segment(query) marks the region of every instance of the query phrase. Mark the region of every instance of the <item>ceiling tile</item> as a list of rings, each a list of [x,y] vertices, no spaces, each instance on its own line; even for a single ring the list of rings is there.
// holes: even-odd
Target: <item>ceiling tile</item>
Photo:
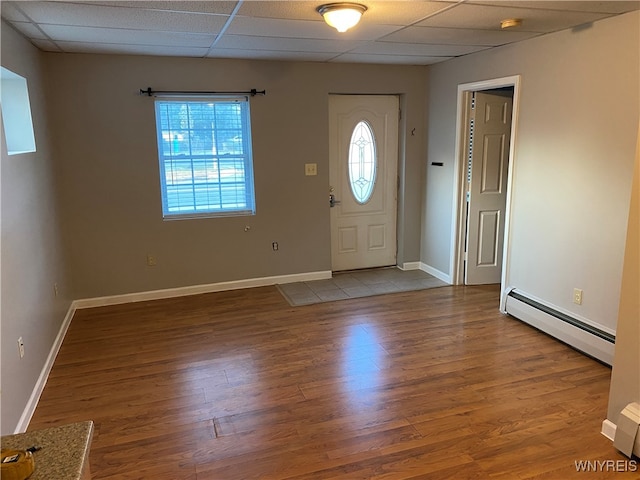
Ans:
[[[35,23],[67,25],[90,27],[123,28],[145,30],[176,31],[199,33],[219,33],[229,17],[225,15],[197,14],[151,10],[135,8],[113,7],[98,5],[84,5],[63,3],[41,2],[24,2],[22,9]]]
[[[309,38],[331,38],[331,31],[327,25],[321,21],[298,20],[276,19],[267,18],[261,19],[252,17],[236,16],[228,28],[225,34],[238,35],[271,36],[276,37]]]
[[[336,55],[334,53],[302,52],[285,52],[261,50],[247,50],[225,49],[214,49],[207,57],[214,58],[251,59],[258,59],[284,61],[308,61],[327,62]]]
[[[358,54],[349,53],[339,56],[331,61],[335,63],[360,63],[383,64],[412,65],[428,65],[437,63],[454,58],[452,57],[439,57],[417,56],[387,55]]]
[[[362,17],[362,21],[378,24],[403,25],[403,26],[412,24],[421,20],[440,11],[445,10],[457,2],[444,2],[424,1],[420,2],[400,1],[380,1],[378,2],[370,2],[369,8]]]
[[[61,50],[57,45],[57,44],[49,40],[44,40],[36,39],[31,42],[38,48],[43,51],[56,52],[60,52]]]
[[[15,6],[15,2],[0,1],[0,12],[3,18],[9,21],[14,21],[27,22],[30,20],[25,16],[24,16],[20,10]]]
[[[238,11],[238,15],[263,18],[273,18],[318,21],[321,17],[316,8],[324,3],[329,3],[321,0],[317,2],[313,1],[284,1],[247,1],[243,2]]]
[[[505,7],[535,8],[539,9],[606,13],[617,14],[640,9],[640,2],[636,0],[610,1],[580,0],[559,1],[539,0],[501,0],[497,1],[483,0],[467,0],[469,4],[489,5]]]
[[[456,45],[405,43],[379,41],[377,42],[369,42],[363,45],[350,50],[349,53],[375,54],[396,55],[416,55],[437,57],[439,56],[450,57],[464,55],[483,50],[491,47],[482,46]]]
[[[173,12],[186,12],[203,13],[222,14],[227,15],[231,14],[238,3],[237,1],[222,1],[218,0],[210,1],[146,1],[142,0],[124,1],[103,1],[98,0],[92,1],[69,2],[76,4],[103,5],[116,7],[133,8],[161,10]]]
[[[603,14],[578,12],[565,12],[507,7],[499,7],[461,4],[453,8],[416,24],[422,26],[448,28],[466,28],[496,30],[501,30],[500,23],[502,19],[518,18],[523,20],[522,26],[512,31],[525,31],[545,33],[557,31],[577,25],[588,23],[602,18]]]
[[[238,49],[261,50],[288,51],[301,52],[306,51],[311,52],[340,53],[357,47],[364,44],[364,42],[351,41],[347,42],[343,41],[322,39],[309,39],[270,37],[225,35],[215,43],[215,49]]]
[[[204,57],[209,48],[187,47],[172,47],[153,45],[137,45],[119,44],[115,45],[77,42],[57,42],[64,52],[75,53],[123,54],[142,55],[161,55],[174,56],[197,57]]]
[[[41,25],[41,27],[50,38],[56,41],[66,41],[90,43],[124,44],[135,45],[153,45],[175,47],[209,47],[215,39],[215,35],[192,34],[173,32],[160,32],[137,30],[81,27],[77,26]]]
[[[17,29],[21,33],[30,39],[37,39],[46,40],[47,36],[35,25],[29,22],[12,22],[11,25]]]
[[[538,33],[530,32],[496,31],[467,29],[422,27],[416,26],[407,28],[384,37],[384,42],[418,43],[433,44],[462,45],[493,46],[503,45],[507,43],[519,41],[539,35]]]

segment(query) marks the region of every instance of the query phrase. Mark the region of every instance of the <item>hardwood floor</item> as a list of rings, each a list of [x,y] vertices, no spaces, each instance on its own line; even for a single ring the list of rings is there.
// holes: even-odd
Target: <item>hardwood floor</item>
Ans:
[[[599,431],[607,409],[610,369],[520,322],[499,313],[497,287],[448,287],[291,308],[273,286],[157,301],[80,310],[76,313],[31,423],[29,430],[89,419],[97,426],[91,454],[93,479],[239,479],[563,479],[639,478],[638,472],[577,472],[575,461],[626,460]]]

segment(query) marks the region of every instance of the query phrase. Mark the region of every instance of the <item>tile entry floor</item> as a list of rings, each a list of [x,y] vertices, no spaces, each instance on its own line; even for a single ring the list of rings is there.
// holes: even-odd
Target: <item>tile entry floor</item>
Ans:
[[[291,305],[296,306],[346,299],[363,297],[382,294],[425,289],[449,285],[448,284],[421,270],[402,270],[396,267],[387,267],[383,268],[369,269],[334,273],[331,279],[292,283],[277,285],[280,292]]]

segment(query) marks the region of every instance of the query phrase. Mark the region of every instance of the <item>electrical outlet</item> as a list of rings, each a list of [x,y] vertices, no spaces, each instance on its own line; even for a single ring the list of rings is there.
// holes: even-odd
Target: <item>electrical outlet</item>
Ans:
[[[24,343],[22,337],[19,337],[18,340],[18,349],[20,358],[23,358],[25,353],[24,347]]]
[[[582,304],[583,296],[583,291],[582,289],[574,288],[573,293],[573,303],[580,305]]]
[[[53,286],[54,292],[54,296],[57,297],[58,297],[59,292],[58,288],[58,284],[56,283],[55,282]]]
[[[273,241],[272,246],[273,251],[278,251],[279,247],[278,242],[274,242]]]
[[[157,264],[156,257],[150,254],[148,254],[147,257],[147,265],[150,266],[156,266]]]
[[[308,176],[316,176],[317,174],[317,164],[315,163],[307,163],[309,164],[305,164],[305,175]]]

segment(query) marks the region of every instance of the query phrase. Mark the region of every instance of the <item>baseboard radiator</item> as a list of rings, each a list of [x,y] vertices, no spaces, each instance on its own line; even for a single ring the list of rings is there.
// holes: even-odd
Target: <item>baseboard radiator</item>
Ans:
[[[613,363],[615,336],[591,325],[532,299],[514,289],[507,294],[506,303],[506,313],[552,336],[576,349],[609,365]]]

